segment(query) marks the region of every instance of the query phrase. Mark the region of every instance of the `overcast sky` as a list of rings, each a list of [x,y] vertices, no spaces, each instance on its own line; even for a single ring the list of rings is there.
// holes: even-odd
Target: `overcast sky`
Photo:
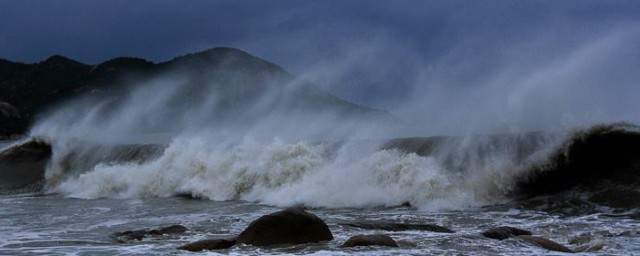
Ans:
[[[131,1],[97,1],[91,0],[59,1],[1,0],[0,5],[0,58],[24,62],[37,62],[57,53],[92,65],[119,56],[135,56],[158,62],[183,54],[220,46],[236,47],[273,62],[345,98],[379,108],[397,108],[412,97],[441,86],[459,88],[506,81],[523,84],[532,83],[527,81],[515,81],[512,77],[531,77],[547,70],[566,70],[555,75],[565,78],[571,72],[572,76],[586,76],[587,81],[602,81],[623,87],[638,79],[639,51],[640,1],[344,1],[197,1],[165,0]],[[612,70],[604,72],[601,66],[588,65],[596,60]]]

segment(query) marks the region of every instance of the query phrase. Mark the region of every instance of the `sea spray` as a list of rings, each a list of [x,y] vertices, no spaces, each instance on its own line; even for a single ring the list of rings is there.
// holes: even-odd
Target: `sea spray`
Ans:
[[[317,207],[360,207],[395,206],[408,203],[426,210],[459,209],[495,203],[506,199],[520,164],[510,153],[493,148],[483,153],[488,157],[478,158],[468,157],[479,153],[456,148],[456,157],[467,156],[467,160],[452,160],[452,151],[423,156],[400,149],[381,149],[379,143],[354,141],[335,146],[320,143],[292,142],[276,139],[269,142],[247,138],[239,143],[197,136],[179,138],[172,142],[157,159],[145,162],[111,163],[100,163],[80,173],[68,174],[63,182],[56,184],[50,183],[50,190],[72,197],[87,198],[128,198],[167,197],[181,195],[220,201],[231,200],[243,200],[280,206],[287,206],[299,204]],[[468,150],[478,150],[478,145],[471,147],[468,143],[463,146]],[[443,148],[451,150],[453,146]]]
[[[281,206],[297,204],[328,207],[354,207],[395,206],[407,203],[428,210],[459,208],[494,204],[508,200],[518,185],[518,179],[533,166],[546,164],[552,151],[566,138],[566,133],[550,131],[534,133],[478,135],[478,131],[504,132],[504,122],[498,122],[470,110],[473,105],[455,103],[470,99],[466,97],[434,106],[419,104],[420,111],[429,110],[424,116],[437,115],[438,119],[418,123],[421,136],[439,135],[455,135],[423,148],[420,141],[416,150],[398,145],[389,147],[382,138],[397,138],[409,135],[402,122],[375,122],[386,117],[378,112],[343,101],[279,70],[271,72],[257,72],[233,66],[189,70],[140,81],[120,95],[94,96],[69,102],[39,121],[32,131],[33,136],[45,138],[53,145],[53,156],[46,174],[47,189],[67,196],[85,198],[136,198],[184,195],[214,200],[243,200]],[[137,145],[159,145],[154,154],[141,153],[143,159],[120,157],[123,143],[128,148]],[[498,91],[491,87],[474,96],[492,102],[490,95]],[[465,115],[451,115],[441,111],[453,108],[464,111]],[[481,121],[497,129],[479,129],[474,125]],[[495,110],[495,105],[481,107],[482,111]],[[469,122],[468,113],[475,116],[471,125],[461,125]],[[514,130],[529,130],[533,125]],[[411,102],[426,102],[423,98]],[[547,136],[547,132],[561,134]],[[235,53],[235,58],[246,54]],[[378,143],[361,143],[370,140]]]
[[[174,141],[159,159],[145,164],[100,164],[76,177],[71,177],[53,190],[73,197],[90,198],[108,197],[119,198],[158,197],[188,194],[197,197],[215,200],[246,200],[277,205],[289,205],[299,203],[315,206],[342,207],[389,205],[397,205],[406,201],[417,202],[422,201],[446,187],[448,182],[441,172],[427,170],[437,168],[433,159],[402,153],[396,150],[383,150],[361,158],[352,159],[348,156],[329,156],[323,145],[310,145],[306,143],[286,143],[276,140],[265,145],[249,141],[230,148],[224,147],[216,148],[197,139]]]
[[[195,139],[178,139],[171,144],[159,159],[145,164],[100,164],[85,173],[64,182],[55,190],[76,197],[88,198],[105,197],[125,198],[169,196],[188,193],[194,196],[218,200],[229,200],[238,199],[262,189],[273,189],[295,181],[306,172],[313,170],[321,162],[321,149],[309,147],[303,144],[284,144],[276,140],[272,144],[261,146],[248,142],[232,148]]]

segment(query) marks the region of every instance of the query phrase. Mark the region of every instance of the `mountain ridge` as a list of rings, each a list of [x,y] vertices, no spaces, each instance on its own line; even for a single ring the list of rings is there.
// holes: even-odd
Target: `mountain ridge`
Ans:
[[[294,106],[299,107],[332,108],[344,113],[375,115],[391,115],[384,111],[378,110],[350,102],[320,89],[312,83],[300,80],[280,66],[238,49],[227,47],[217,47],[206,50],[182,55],[163,62],[152,62],[138,57],[117,57],[95,65],[89,65],[61,55],[54,55],[42,61],[29,64],[0,59],[0,102],[5,102],[15,107],[23,117],[12,124],[0,124],[0,126],[12,126],[4,129],[5,133],[18,134],[26,132],[39,116],[54,107],[87,94],[109,92],[117,94],[122,90],[134,87],[137,82],[172,73],[185,74],[196,83],[212,79],[228,80],[237,77],[250,77],[244,82],[253,86],[249,88],[238,88],[246,85],[236,83],[235,93],[228,101],[247,99],[243,104],[250,104],[252,94],[261,94],[268,83],[289,83],[294,80],[301,84],[300,89],[292,97],[302,98]]]

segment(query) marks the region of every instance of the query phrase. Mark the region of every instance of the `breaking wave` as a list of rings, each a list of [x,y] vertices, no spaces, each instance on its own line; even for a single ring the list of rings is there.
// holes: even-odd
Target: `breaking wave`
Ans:
[[[640,128],[627,124],[596,125],[568,133],[529,133],[514,135],[495,135],[460,137],[406,138],[387,141],[358,140],[329,143],[294,142],[278,139],[266,142],[247,138],[238,143],[203,136],[179,137],[166,146],[154,145],[90,145],[87,141],[51,146],[53,153],[44,173],[46,191],[79,198],[132,198],[185,196],[214,200],[243,200],[280,206],[301,204],[314,207],[365,207],[411,205],[427,210],[458,209],[496,204],[579,189],[589,192],[589,197],[605,204],[619,196],[620,189],[610,192],[618,185],[625,185],[623,192],[637,192],[640,166]],[[2,164],[17,166],[29,162],[34,152],[40,155],[32,159],[48,157],[46,142],[34,142],[11,147],[0,154]]]

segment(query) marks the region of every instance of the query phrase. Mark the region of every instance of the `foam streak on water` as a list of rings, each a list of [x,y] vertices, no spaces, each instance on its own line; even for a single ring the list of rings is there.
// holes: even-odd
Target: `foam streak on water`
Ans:
[[[51,196],[0,198],[0,235],[0,255],[112,255],[116,254],[137,255],[174,255],[180,252],[174,249],[183,244],[201,239],[229,237],[239,233],[255,218],[279,209],[240,201],[226,202],[214,202],[206,200],[192,200],[180,198],[109,199],[82,200]],[[224,254],[252,254],[337,255],[341,254],[376,255],[416,254],[423,255],[498,255],[549,254],[549,251],[511,240],[498,241],[485,238],[479,235],[482,230],[499,225],[517,226],[531,231],[536,235],[551,239],[574,249],[584,245],[603,244],[604,248],[595,253],[620,255],[639,250],[637,229],[640,225],[638,221],[598,214],[579,217],[570,217],[534,211],[500,208],[466,211],[452,211],[432,213],[402,208],[372,208],[368,209],[313,209],[309,210],[326,221],[335,237],[333,241],[317,244],[263,248],[239,246],[217,252]],[[355,220],[383,221],[439,224],[455,229],[457,233],[434,233],[426,231],[388,231],[366,230],[342,225],[338,223]],[[186,233],[145,239],[139,242],[119,244],[113,241],[110,233],[135,229],[152,228],[181,223],[189,229]],[[353,235],[380,233],[386,233],[399,242],[401,248],[341,248],[340,244]],[[572,244],[568,243],[578,237],[588,237],[588,241]]]

